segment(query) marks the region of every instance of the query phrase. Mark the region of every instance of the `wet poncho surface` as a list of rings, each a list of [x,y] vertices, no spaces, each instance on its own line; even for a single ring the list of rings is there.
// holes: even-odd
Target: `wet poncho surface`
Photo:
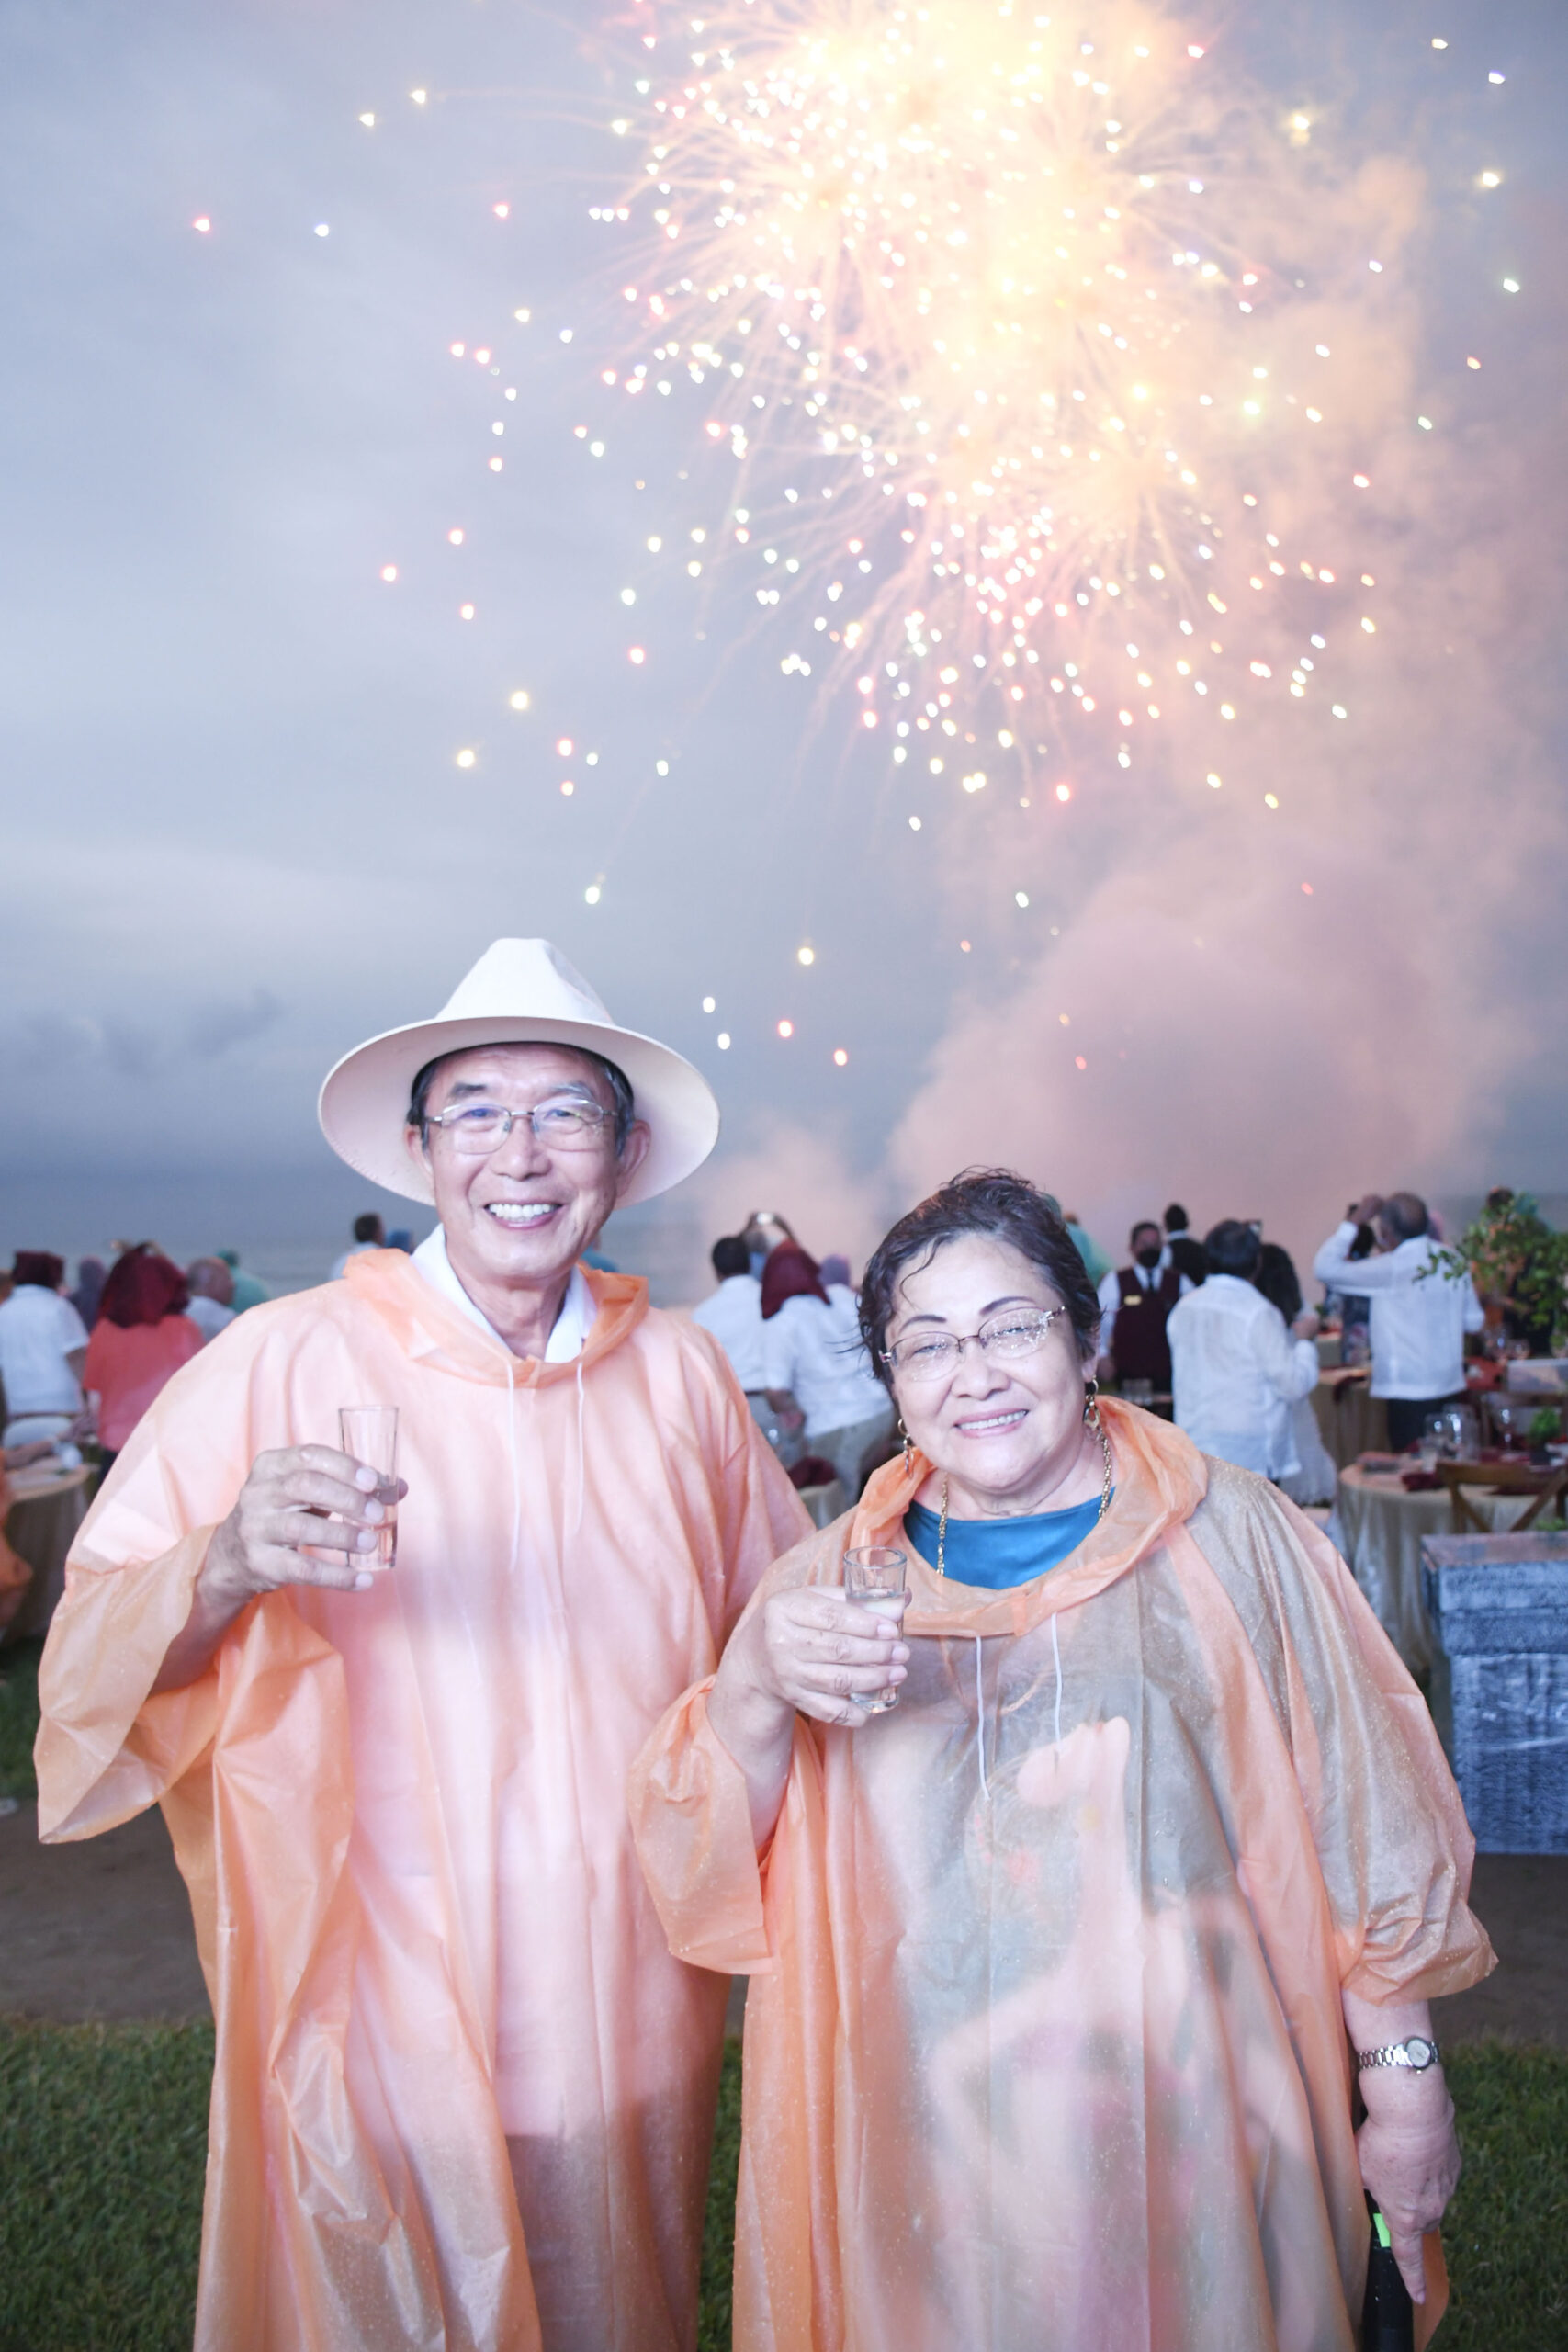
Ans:
[[[727,1630],[768,1563],[809,1524],[713,1342],[682,1317],[649,1313],[641,1282],[588,1272],[597,1312],[581,1355],[563,1365],[518,1359],[434,1291],[400,1251],[355,1257],[343,1281],[243,1315],[169,1383],[137,1429],[79,1536],[41,1671],[40,1826],[47,1838],[85,1837],[161,1800],[191,1896],[219,2034],[197,2331],[197,2352],[685,2352],[694,2333],[697,2262],[727,1986],[671,1958],[630,1848],[626,1769],[671,1697],[715,1665]],[[402,1476],[397,1563],[365,1594],[289,1587],[250,1606],[189,1688],[148,1698],[169,1641],[184,1623],[209,1536],[263,1449],[336,1440],[339,1405],[396,1405]]]
[[[1374,2002],[1454,1991],[1488,1971],[1490,1947],[1465,1904],[1472,1844],[1424,1704],[1335,1553],[1265,1481],[1202,1457],[1168,1424],[1107,1399],[1117,1487],[1111,1513],[1073,1558],[1028,1585],[995,1593],[944,1583],[911,1558],[911,1664],[898,1709],[852,1731],[798,1721],[785,1806],[763,1862],[754,1855],[743,1777],[707,1723],[704,1684],[671,1711],[633,1771],[633,1809],[642,1859],[676,1951],[710,1967],[750,1973],[736,2278],[737,2352],[1352,2352],[1369,2234],[1351,2131],[1343,1986]],[[879,1471],[856,1512],[777,1563],[753,1606],[784,1585],[839,1582],[843,1547],[893,1540],[930,1464]]]

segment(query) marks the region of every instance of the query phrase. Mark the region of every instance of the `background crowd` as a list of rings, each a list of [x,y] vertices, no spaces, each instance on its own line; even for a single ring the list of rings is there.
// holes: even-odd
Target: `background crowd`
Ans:
[[[1483,1300],[1467,1271],[1445,1256],[1437,1216],[1410,1191],[1355,1202],[1312,1261],[1321,1304],[1308,1310],[1296,1264],[1254,1219],[1223,1218],[1198,1238],[1180,1203],[1131,1227],[1124,1263],[1117,1267],[1070,1211],[1064,1221],[1098,1290],[1100,1315],[1099,1383],[1177,1424],[1206,1453],[1271,1478],[1300,1503],[1323,1506],[1334,1499],[1335,1472],[1310,1407],[1328,1339],[1346,1363],[1369,1363],[1371,1394],[1385,1403],[1393,1449],[1414,1446],[1429,1414],[1461,1401],[1467,1391],[1466,1354],[1528,1346],[1506,1295]],[[847,1262],[838,1256],[814,1261],[781,1215],[759,1210],[739,1235],[722,1237],[712,1252],[717,1288],[693,1312],[724,1346],[752,1408],[800,1487],[836,1477],[852,1501],[874,1469],[893,1452],[893,1414],[865,1354]]]
[[[1206,1452],[1269,1476],[1306,1506],[1332,1501],[1335,1474],[1309,1406],[1327,1338],[1344,1363],[1370,1365],[1371,1395],[1386,1403],[1391,1446],[1402,1452],[1419,1441],[1425,1417],[1466,1394],[1466,1356],[1540,1351],[1545,1344],[1506,1294],[1481,1295],[1467,1273],[1444,1261],[1438,1216],[1407,1190],[1355,1202],[1312,1261],[1320,1303],[1307,1309],[1297,1267],[1254,1219],[1223,1218],[1199,1238],[1180,1203],[1134,1225],[1118,1266],[1070,1211],[1064,1220],[1100,1295],[1100,1384],[1179,1425]],[[13,1468],[51,1451],[74,1464],[85,1443],[106,1468],[172,1374],[268,1293],[229,1248],[179,1267],[152,1242],[117,1242],[113,1263],[84,1256],[69,1290],[65,1261],[45,1250],[17,1250],[9,1274],[0,1271],[0,1429]],[[711,1250],[716,1287],[692,1313],[723,1347],[752,1411],[800,1489],[837,1483],[852,1501],[874,1469],[896,1449],[892,1407],[865,1354],[849,1261],[838,1253],[814,1260],[782,1214],[761,1209]],[[409,1230],[386,1231],[378,1213],[364,1213],[331,1272],[335,1279],[360,1251],[414,1246]],[[1488,1196],[1488,1211],[1500,1212],[1513,1197],[1502,1189]]]

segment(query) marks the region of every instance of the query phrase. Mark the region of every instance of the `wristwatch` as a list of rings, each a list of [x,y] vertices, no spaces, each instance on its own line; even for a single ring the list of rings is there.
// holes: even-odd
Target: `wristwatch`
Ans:
[[[1441,2063],[1439,2048],[1436,2041],[1414,2034],[1401,2042],[1355,2053],[1358,2068],[1396,2067],[1423,2072]]]

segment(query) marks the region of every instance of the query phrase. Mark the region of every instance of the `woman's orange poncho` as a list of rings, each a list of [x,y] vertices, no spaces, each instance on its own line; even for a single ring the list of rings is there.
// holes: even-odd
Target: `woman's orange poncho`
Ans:
[[[642,1282],[590,1272],[597,1315],[581,1357],[560,1365],[515,1359],[392,1250],[354,1258],[343,1281],[247,1312],[174,1377],[139,1424],[77,1540],[40,1674],[39,1818],[45,1838],[85,1838],[160,1800],[191,1895],[218,2033],[196,2344],[208,2352],[539,2352],[541,2338],[573,2352],[683,2352],[694,2333],[697,2266],[727,1986],[671,1959],[631,1850],[624,1794],[629,1764],[671,1696],[715,1665],[728,1630],[768,1564],[808,1522],[712,1340],[682,1318],[649,1313]],[[243,1611],[207,1672],[187,1688],[148,1696],[169,1641],[185,1623],[208,1543],[260,1451],[336,1437],[340,1405],[396,1405],[402,1476],[397,1563],[366,1593],[290,1586]]]
[[[765,1860],[755,1858],[743,1776],[707,1724],[705,1681],[671,1710],[633,1770],[637,1847],[674,1951],[712,1969],[750,1973],[736,2268],[736,2352],[1351,2352],[1369,2234],[1356,2157],[1341,1988],[1379,2002],[1452,1992],[1487,1973],[1491,1949],[1465,1903],[1473,1845],[1424,1704],[1336,1554],[1265,1481],[1200,1456],[1182,1433],[1128,1407],[1107,1404],[1117,1489],[1107,1519],[1066,1565],[1001,1593],[948,1583],[910,1557],[912,1660],[898,1710],[851,1731],[798,1720],[785,1804]],[[931,1465],[879,1471],[856,1513],[778,1561],[750,1607],[790,1585],[839,1583],[845,1544],[902,1543],[902,1515]]]

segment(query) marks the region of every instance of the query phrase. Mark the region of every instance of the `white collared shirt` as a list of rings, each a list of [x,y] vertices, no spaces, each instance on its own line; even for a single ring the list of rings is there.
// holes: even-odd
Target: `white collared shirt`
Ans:
[[[761,1282],[749,1272],[723,1278],[717,1289],[692,1310],[693,1319],[717,1340],[728,1357],[742,1389],[752,1394],[764,1388]]]
[[[887,1411],[887,1393],[874,1375],[861,1333],[855,1294],[846,1285],[828,1285],[828,1303],[809,1295],[790,1296],[762,1326],[761,1348],[766,1388],[791,1391],[805,1415],[807,1445],[818,1435],[874,1420]]]
[[[73,1415],[82,1408],[83,1393],[66,1356],[87,1346],[88,1335],[75,1308],[67,1298],[39,1284],[19,1284],[0,1306],[0,1380],[4,1384],[6,1414],[11,1420],[39,1415]]]
[[[1279,1310],[1247,1280],[1213,1272],[1204,1283],[1177,1301],[1166,1324],[1172,1359],[1175,1419],[1201,1451],[1269,1477],[1291,1475],[1301,1467],[1292,1426],[1292,1406],[1315,1387],[1319,1374],[1316,1349],[1312,1341],[1292,1340]]]
[[[552,1363],[572,1362],[581,1354],[597,1314],[596,1304],[580,1265],[573,1265],[561,1307],[546,1349],[543,1361]],[[449,1261],[443,1227],[439,1224],[412,1253],[412,1262],[431,1286],[503,1347],[509,1346],[463,1287]]]
[[[1456,1280],[1438,1264],[1430,1274],[1424,1272],[1437,1259],[1438,1246],[1428,1233],[1403,1242],[1392,1250],[1353,1261],[1348,1255],[1358,1229],[1353,1220],[1345,1220],[1318,1252],[1314,1262],[1314,1277],[1331,1290],[1369,1298],[1373,1396],[1435,1401],[1464,1388],[1463,1336],[1483,1328],[1484,1314],[1469,1273]]]

